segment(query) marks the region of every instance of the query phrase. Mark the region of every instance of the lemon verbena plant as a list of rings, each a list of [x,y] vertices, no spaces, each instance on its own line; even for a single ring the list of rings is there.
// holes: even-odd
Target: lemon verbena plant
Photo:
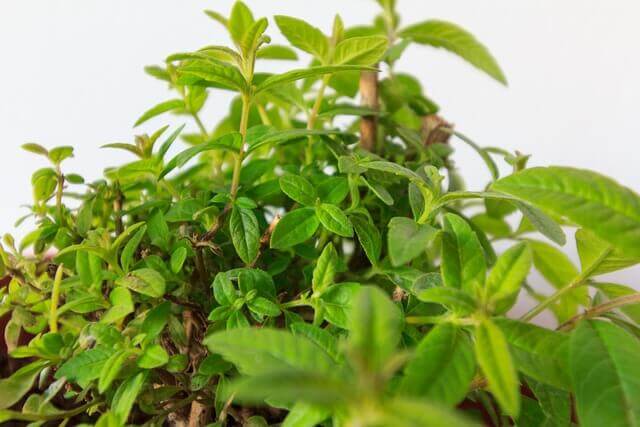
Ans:
[[[433,20],[401,25],[394,0],[377,0],[381,12],[372,25],[348,27],[337,14],[328,33],[294,17],[256,18],[245,4],[237,1],[228,16],[207,10],[207,15],[228,31],[231,42],[173,54],[145,71],[169,86],[174,96],[143,113],[135,126],[169,112],[185,116],[185,125],[104,147],[129,151],[130,162],[106,169],[103,178],[89,181],[67,169],[64,161],[73,155],[72,147],[23,146],[51,164],[32,175],[33,199],[29,215],[36,225],[20,242],[5,234],[0,253],[0,273],[8,279],[0,294],[7,354],[0,383],[0,421],[33,425],[318,426],[571,426],[640,426],[640,296],[630,287],[600,279],[602,275],[640,262],[640,196],[599,173],[567,167],[527,167],[528,155],[476,144],[443,118],[416,78],[393,67],[409,45],[430,46],[452,52],[502,84],[507,80],[489,51],[467,31],[447,21]],[[461,142],[470,145],[486,163],[492,179],[478,191],[467,191],[453,159],[453,147]],[[227,116],[210,123],[201,109],[219,90],[235,93]],[[297,60],[299,53],[311,59],[309,66],[278,74],[261,72],[262,60]],[[575,231],[579,266],[561,251],[567,228]],[[527,277],[534,268],[556,291],[546,294],[528,285]],[[511,310],[522,295],[528,295],[531,310],[519,317]],[[544,310],[553,314],[557,323],[541,327],[534,323]],[[280,31],[290,46],[272,44],[267,31]],[[178,141],[187,148],[169,149]]]

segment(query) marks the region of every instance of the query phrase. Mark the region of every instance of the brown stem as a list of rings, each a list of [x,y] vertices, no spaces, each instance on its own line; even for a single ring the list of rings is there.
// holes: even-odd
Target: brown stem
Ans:
[[[599,315],[604,314],[613,310],[627,305],[640,303],[640,293],[637,293],[616,298],[599,305],[586,310],[582,313],[577,315],[560,325],[557,329],[563,331],[571,330],[579,321],[599,316]]]
[[[378,90],[378,73],[374,71],[362,71],[360,78],[360,85],[361,105],[377,111],[379,109]],[[361,140],[360,141],[361,147],[372,152],[375,147],[377,139],[377,116],[373,115],[371,116],[363,116],[361,120],[360,127]]]
[[[124,200],[124,196],[120,188],[119,183],[115,182],[115,194],[116,192],[115,198],[113,202],[113,206],[115,226],[115,230],[116,236],[121,234],[124,230],[122,218],[122,211]]]

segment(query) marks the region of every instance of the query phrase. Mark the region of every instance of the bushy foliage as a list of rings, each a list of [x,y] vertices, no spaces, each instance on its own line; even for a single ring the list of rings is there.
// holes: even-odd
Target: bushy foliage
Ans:
[[[104,178],[90,182],[66,170],[64,161],[73,155],[72,147],[23,146],[52,163],[32,175],[34,230],[17,243],[7,234],[0,252],[1,273],[11,280],[1,291],[0,312],[10,317],[4,333],[13,371],[0,381],[0,421],[114,425],[384,426],[533,425],[637,426],[640,419],[639,296],[630,287],[599,281],[599,276],[640,262],[640,198],[636,193],[597,173],[565,167],[525,167],[529,156],[477,145],[446,122],[413,76],[393,69],[409,44],[427,45],[451,51],[503,84],[504,75],[486,48],[459,26],[436,19],[401,27],[393,0],[378,0],[383,11],[372,26],[346,28],[337,15],[330,35],[293,17],[276,16],[274,22],[293,47],[270,44],[267,18],[256,19],[244,3],[236,3],[228,18],[210,10],[206,14],[228,30],[233,47],[217,45],[169,56],[162,66],[147,67],[147,72],[169,85],[176,97],[146,111],[135,125],[169,112],[192,117],[197,133],[165,127],[127,143],[108,144],[106,148],[128,150],[131,162],[105,170]],[[452,157],[457,142],[468,143],[485,161],[492,178],[483,191],[466,191]],[[236,93],[227,115],[211,128],[200,116],[209,95],[221,89]],[[279,74],[260,73],[261,60],[296,60],[300,50],[311,56],[311,66]],[[581,264],[577,267],[558,248],[566,239],[562,226],[573,227]],[[557,290],[546,296],[527,285],[527,276],[533,267]],[[533,309],[519,319],[506,317],[522,293],[535,301]],[[529,322],[548,308],[560,325],[548,330]],[[169,157],[171,145],[181,139],[189,147]]]

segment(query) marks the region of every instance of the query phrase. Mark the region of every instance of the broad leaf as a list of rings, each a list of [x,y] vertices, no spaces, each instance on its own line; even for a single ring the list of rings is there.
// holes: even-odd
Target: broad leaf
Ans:
[[[576,231],[575,237],[582,270],[590,272],[590,276],[594,276],[620,270],[631,266],[640,263],[640,257],[629,257],[621,250],[612,247],[611,245],[597,237],[592,233],[583,229]]]
[[[310,206],[314,204],[317,197],[316,191],[312,184],[306,179],[301,176],[287,173],[279,178],[280,189],[288,196],[295,201],[303,205]]]
[[[313,208],[301,208],[290,212],[280,219],[271,236],[270,243],[271,248],[278,249],[285,249],[304,242],[312,237],[320,224]]]
[[[252,210],[246,209],[238,206],[234,206],[231,213],[229,228],[233,244],[239,257],[248,265],[257,257],[260,244],[260,232],[258,222],[255,215]]]
[[[321,224],[328,230],[331,232],[344,237],[349,237],[353,236],[353,227],[349,219],[343,211],[335,205],[323,203],[315,207],[316,215]]]
[[[329,287],[320,297],[322,304],[322,308],[325,320],[334,325],[344,329],[350,328],[352,309],[361,286],[359,283],[347,282],[345,283],[339,283]]]
[[[399,266],[407,263],[426,251],[428,245],[434,240],[438,233],[437,229],[425,224],[419,224],[411,219],[403,217],[395,217],[389,222],[388,243],[389,256],[393,266]]]
[[[465,220],[454,214],[446,214],[444,220],[444,229],[442,245],[442,257],[441,270],[445,286],[462,289],[474,295],[484,286],[486,271],[486,262],[483,250],[476,234]]]

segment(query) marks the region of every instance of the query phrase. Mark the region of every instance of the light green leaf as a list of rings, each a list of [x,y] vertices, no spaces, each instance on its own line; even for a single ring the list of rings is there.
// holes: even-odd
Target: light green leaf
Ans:
[[[576,232],[575,237],[579,256],[582,268],[582,271],[589,271],[591,277],[623,269],[631,266],[640,263],[640,257],[629,257],[621,250],[615,248],[592,233],[584,229],[581,229]]]
[[[291,409],[282,423],[282,427],[315,427],[330,416],[330,411],[326,409],[303,403],[296,403]]]
[[[103,323],[112,323],[122,319],[134,311],[134,303],[130,291],[125,287],[114,287],[109,294],[109,300],[112,306],[102,316],[100,320]]]
[[[123,367],[126,360],[129,356],[130,352],[126,350],[119,350],[111,355],[102,366],[99,377],[98,386],[98,391],[103,394],[111,385]]]
[[[243,93],[248,90],[248,84],[245,79],[237,68],[223,62],[210,58],[206,60],[193,61],[179,68],[180,75],[195,83],[201,80],[210,83],[219,88],[242,92]]]
[[[245,264],[249,264],[257,257],[260,244],[260,232],[258,222],[252,210],[234,206],[232,210],[229,224],[232,241],[238,255],[242,259]]]
[[[338,259],[338,255],[332,243],[328,243],[323,250],[319,258],[313,271],[312,282],[312,288],[315,294],[319,295],[334,282],[334,281]]]
[[[254,23],[254,18],[250,9],[241,1],[236,1],[232,9],[228,22],[228,28],[233,40],[237,46],[241,46],[246,34],[247,34]]]
[[[349,219],[340,208],[331,204],[323,203],[315,207],[316,215],[322,225],[331,232],[344,237],[353,237],[353,227]]]
[[[304,337],[294,335],[285,331],[266,328],[242,328],[215,333],[204,339],[204,343],[212,353],[218,353],[237,367],[240,372],[246,375],[259,375],[281,370],[309,370],[322,373],[335,373],[336,366],[331,357],[318,346]]]
[[[138,246],[140,243],[146,232],[147,226],[143,224],[141,228],[137,230],[135,234],[127,243],[122,251],[120,258],[121,268],[122,266],[123,271],[128,272],[130,266]]]
[[[119,386],[115,393],[112,401],[111,408],[115,416],[117,416],[122,425],[126,424],[130,412],[147,378],[147,373],[141,372],[136,375],[128,378]]]
[[[389,221],[388,244],[388,250],[390,259],[393,266],[400,266],[409,262],[424,252],[429,244],[438,235],[438,230],[426,224],[419,224],[409,218],[403,217],[394,217]]]
[[[169,247],[170,233],[168,225],[164,217],[162,210],[156,209],[147,222],[147,232],[152,244],[165,251],[168,251]]]
[[[270,241],[270,247],[276,249],[285,249],[304,242],[312,237],[320,224],[313,208],[301,208],[290,212],[280,219],[273,232]]]
[[[401,31],[399,35],[405,38],[409,38],[418,43],[445,49],[456,54],[479,69],[485,72],[496,80],[506,85],[507,81],[502,71],[496,61],[486,47],[482,44],[472,35],[465,30],[455,24],[444,21],[436,20],[429,20],[411,26]]]
[[[519,379],[510,354],[507,342],[503,333],[491,320],[483,320],[475,329],[475,350],[478,363],[487,379],[490,391],[495,397],[503,411],[514,418],[518,416],[520,408],[520,400]]]
[[[353,37],[342,41],[336,46],[334,54],[333,63],[338,65],[343,64],[370,65],[377,63],[381,59],[385,52],[388,44],[387,38],[382,36],[365,36],[363,37]]]
[[[17,402],[31,389],[36,378],[40,373],[49,363],[49,361],[43,360],[37,360],[19,369],[7,378],[0,379],[0,409],[6,409],[12,406]]]
[[[513,204],[520,210],[523,215],[535,228],[538,231],[543,235],[559,245],[564,245],[566,242],[566,235],[560,226],[550,217],[540,210],[526,203],[518,201],[514,201]]]
[[[618,284],[610,283],[594,283],[591,285],[595,287],[610,299],[621,297],[629,295],[633,295],[639,293],[634,288]],[[636,304],[630,304],[620,308],[620,310],[628,317],[638,324],[640,324],[640,303]]]
[[[348,329],[350,324],[350,317],[352,312],[352,308],[358,292],[361,287],[360,283],[349,282],[344,283],[339,283],[329,287],[320,297],[322,303],[322,307],[325,320],[330,323],[344,329]]]
[[[607,425],[637,427],[640,423],[640,365],[637,358],[640,353],[640,341],[628,332],[612,323],[601,321],[586,320],[581,322],[571,335],[570,356],[570,372],[580,425],[587,427]]]
[[[257,58],[261,59],[276,60],[294,60],[294,61],[298,59],[296,52],[290,48],[286,46],[279,45],[275,45],[271,44],[260,48],[257,53]]]
[[[176,249],[171,255],[170,262],[171,271],[176,274],[181,271],[187,255],[187,249],[182,246]]]
[[[59,378],[66,377],[69,382],[77,382],[81,387],[85,387],[91,381],[99,377],[103,365],[107,360],[116,350],[103,345],[99,345],[91,349],[79,353],[62,364],[55,374],[55,378]]]
[[[468,427],[479,426],[457,412],[421,399],[401,398],[396,398],[385,403],[383,417],[381,425],[388,427],[438,427],[443,426]]]
[[[151,344],[145,348],[143,352],[137,360],[137,364],[140,368],[147,369],[151,369],[159,367],[165,365],[169,360],[169,356],[165,349],[159,344]]]
[[[448,287],[432,287],[424,289],[414,289],[414,292],[420,301],[440,304],[447,307],[451,310],[460,314],[469,314],[473,312],[477,309],[477,305],[474,299],[470,295],[459,289]]]
[[[574,223],[592,232],[601,239],[624,251],[627,256],[640,258],[640,247],[637,243],[640,239],[640,197],[631,190],[602,175],[586,170],[563,167],[539,167],[524,170],[493,183],[493,189],[521,198],[548,212],[568,219]]]
[[[136,127],[149,120],[150,119],[169,111],[177,110],[181,110],[185,109],[185,105],[183,100],[179,99],[174,99],[165,101],[158,104],[148,110],[135,122],[134,127]]]
[[[547,329],[531,324],[505,318],[497,318],[493,320],[504,334],[506,339],[509,344],[511,353],[518,370],[540,382],[565,390],[570,390],[568,358],[569,352],[569,336],[563,333]]]
[[[330,66],[312,66],[307,68],[294,70],[281,74],[270,76],[256,86],[254,94],[257,94],[264,91],[290,82],[313,77],[350,71],[361,71],[365,70],[372,71],[377,71],[377,69],[369,67],[357,65],[334,65]]]
[[[237,132],[230,133],[187,149],[177,155],[168,162],[160,174],[160,178],[164,177],[170,172],[177,167],[181,167],[194,157],[201,153],[213,150],[227,150],[237,152],[242,143],[242,136]]]
[[[454,214],[449,213],[444,216],[444,229],[442,245],[442,257],[441,270],[445,286],[462,289],[473,295],[483,288],[486,272],[486,262],[481,244],[476,234],[465,220]]]
[[[368,286],[361,287],[352,306],[350,325],[349,346],[354,355],[364,365],[362,366],[371,372],[379,372],[395,351],[400,339],[404,321],[401,311],[382,290],[376,287]]]
[[[265,31],[268,26],[268,20],[265,18],[261,18],[253,23],[249,28],[245,34],[241,42],[241,47],[244,57],[250,57],[251,53],[255,51],[259,44],[261,38]]]
[[[164,296],[166,284],[162,275],[154,270],[147,268],[142,268],[131,272],[127,275],[116,280],[116,285],[126,287],[138,293],[156,298]]]
[[[409,395],[423,397],[434,402],[440,402],[452,406],[460,402],[466,395],[476,370],[472,344],[464,332],[448,322],[436,326],[422,339],[415,350],[414,357],[405,367],[403,376],[399,386],[400,391]]]
[[[329,48],[329,42],[327,37],[317,28],[309,24],[302,20],[296,18],[279,15],[275,17],[276,23],[282,33],[292,45],[312,55],[316,58],[322,61],[326,61]]]
[[[526,242],[522,242],[506,250],[497,260],[488,276],[486,286],[486,295],[495,307],[495,312],[502,313],[509,309],[513,304],[520,290],[521,284],[527,276],[532,266],[532,252]]]
[[[310,206],[314,204],[317,197],[316,191],[312,184],[308,180],[301,176],[288,173],[286,173],[279,178],[280,189],[288,196],[295,201],[303,205]]]
[[[278,317],[281,313],[281,311],[277,304],[263,297],[259,296],[252,300],[247,303],[250,310],[257,314],[261,316]]]

